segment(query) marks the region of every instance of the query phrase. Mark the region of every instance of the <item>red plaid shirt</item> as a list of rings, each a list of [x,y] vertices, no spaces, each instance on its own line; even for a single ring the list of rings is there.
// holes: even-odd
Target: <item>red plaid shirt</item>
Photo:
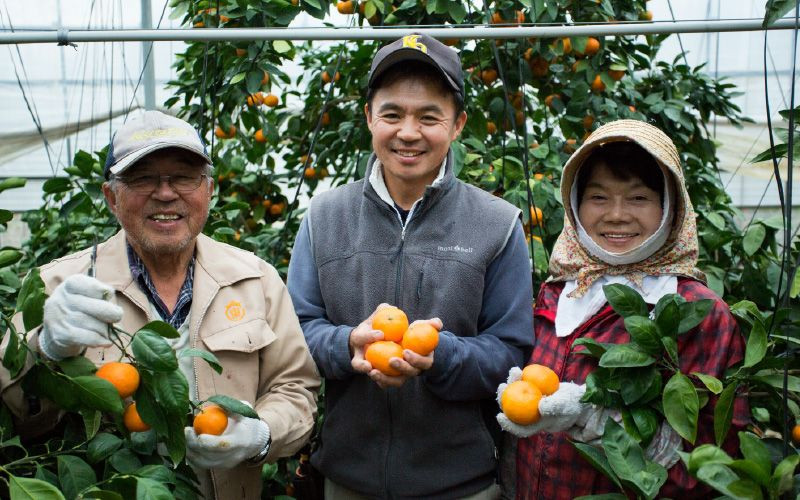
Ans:
[[[540,433],[519,441],[517,456],[517,499],[570,499],[583,495],[617,492],[616,486],[586,460],[582,458],[564,433]],[[559,376],[560,380],[582,383],[596,367],[597,359],[572,352],[572,343],[580,337],[592,338],[599,342],[628,342],[629,336],[624,328],[623,319],[607,305],[593,317],[567,337],[556,338],[554,324],[558,301],[564,282],[546,283],[542,286],[534,308],[536,344],[529,362],[551,367]],[[689,301],[707,298],[715,299],[715,305],[703,322],[694,329],[679,337],[678,343],[681,371],[688,374],[695,371],[721,378],[725,370],[743,358],[744,342],[736,322],[725,303],[701,283],[690,279],[678,278],[678,293]],[[709,491],[690,476],[680,461],[670,469],[667,481],[660,491],[661,496],[686,499],[706,496]],[[749,418],[749,410],[744,397],[736,397],[733,428],[724,447],[734,453],[737,447],[736,430],[746,424]],[[701,410],[696,445],[713,442],[713,400]]]

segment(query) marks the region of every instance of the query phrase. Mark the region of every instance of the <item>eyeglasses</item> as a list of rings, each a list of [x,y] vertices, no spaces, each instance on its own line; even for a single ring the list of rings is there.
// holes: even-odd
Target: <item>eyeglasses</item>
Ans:
[[[127,188],[139,194],[149,194],[156,190],[160,185],[162,180],[166,180],[171,188],[178,193],[188,193],[196,190],[202,182],[208,176],[204,174],[198,174],[194,175],[145,175],[137,176],[117,177]]]

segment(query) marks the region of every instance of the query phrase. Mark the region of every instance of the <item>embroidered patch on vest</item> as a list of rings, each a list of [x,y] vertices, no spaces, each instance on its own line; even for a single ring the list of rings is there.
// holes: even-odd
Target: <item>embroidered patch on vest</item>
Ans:
[[[226,318],[233,322],[237,322],[241,320],[245,315],[245,309],[240,302],[233,300],[228,303],[225,308],[225,314]]]

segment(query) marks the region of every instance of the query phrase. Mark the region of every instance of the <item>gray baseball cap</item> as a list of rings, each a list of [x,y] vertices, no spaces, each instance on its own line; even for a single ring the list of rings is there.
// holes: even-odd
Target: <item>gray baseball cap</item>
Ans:
[[[429,64],[438,69],[449,86],[464,98],[464,86],[461,62],[457,52],[430,36],[417,34],[412,34],[403,37],[381,48],[375,55],[370,69],[368,86],[372,87],[382,73],[395,64],[410,60],[418,60]]]
[[[197,131],[188,123],[180,119],[158,111],[151,110],[145,112],[140,116],[125,123],[114,134],[108,150],[104,171],[105,178],[120,174],[146,155],[158,150],[171,147],[181,148],[196,154],[205,160],[208,164],[212,163],[202,139]]]

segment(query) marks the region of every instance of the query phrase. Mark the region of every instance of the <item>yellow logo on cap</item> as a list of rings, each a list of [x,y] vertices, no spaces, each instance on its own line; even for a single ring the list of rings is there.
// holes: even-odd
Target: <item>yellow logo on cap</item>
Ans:
[[[241,320],[245,315],[245,309],[240,302],[233,300],[228,303],[225,308],[225,315],[230,321],[237,322]]]
[[[424,53],[427,53],[427,46],[419,41],[420,35],[408,35],[402,38],[403,42],[403,48],[410,48],[418,50]]]
[[[189,136],[190,135],[187,130],[175,127],[138,131],[132,135],[132,139],[136,141],[142,141],[163,138],[173,138]]]

